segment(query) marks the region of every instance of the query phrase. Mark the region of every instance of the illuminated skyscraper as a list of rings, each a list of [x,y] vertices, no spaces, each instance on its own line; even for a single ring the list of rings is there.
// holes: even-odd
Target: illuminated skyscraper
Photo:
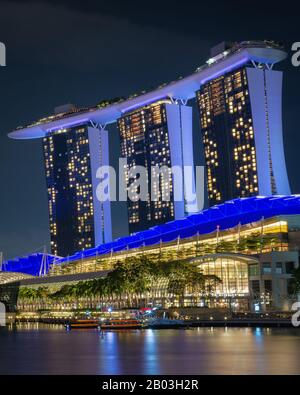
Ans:
[[[237,68],[204,83],[197,92],[197,100],[200,112],[200,120],[205,154],[208,196],[211,205],[238,197],[245,197],[257,195],[289,194],[290,190],[286,170],[282,137],[281,103],[282,93],[282,72],[272,70],[272,66],[265,64],[258,64],[253,61],[244,66]]]
[[[103,161],[108,163],[108,148],[107,131],[101,131],[86,124],[64,129],[59,129],[47,134],[43,139],[44,154],[49,210],[51,245],[52,254],[63,256],[70,255],[78,251],[87,249],[111,240],[111,229],[110,208],[108,202],[104,203],[99,202],[96,195],[96,173],[97,169]]]
[[[141,165],[147,169],[148,184],[147,199],[143,201],[132,201],[128,198],[128,213],[130,234],[174,219],[180,219],[192,211],[191,205],[186,204],[184,191],[186,186],[183,173],[180,181],[171,173],[171,166],[177,166],[181,169],[185,166],[192,166],[191,185],[194,185],[194,180],[192,134],[192,108],[173,103],[168,98],[125,114],[117,121],[121,140],[121,153],[127,160],[127,170]],[[151,194],[151,181],[152,177],[151,168],[155,166],[166,166],[170,169],[166,178],[160,177],[156,186],[158,199],[154,200]],[[181,198],[175,200],[175,189],[181,181],[183,185]],[[132,183],[138,178],[127,177],[127,188],[137,188]],[[164,194],[170,191],[170,201],[164,200]],[[194,206],[194,211],[198,210]]]

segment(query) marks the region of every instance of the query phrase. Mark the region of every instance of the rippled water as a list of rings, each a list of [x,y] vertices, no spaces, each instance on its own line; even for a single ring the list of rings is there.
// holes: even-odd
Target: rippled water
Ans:
[[[97,330],[74,330],[67,333],[62,326],[47,326],[30,324],[22,326],[13,331],[0,330],[0,374],[161,374],[300,374],[300,329],[222,328],[197,328],[185,330],[146,330],[107,332],[102,336]]]

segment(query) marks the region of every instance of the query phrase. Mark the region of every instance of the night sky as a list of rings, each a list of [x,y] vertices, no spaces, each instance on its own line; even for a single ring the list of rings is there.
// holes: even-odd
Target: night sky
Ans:
[[[300,41],[299,26],[299,13],[294,2],[289,6],[287,0],[279,7],[277,2],[224,1],[220,4],[216,1],[117,1],[111,0],[101,1],[50,1],[0,1],[0,41],[5,43],[7,48],[7,67],[0,67],[0,248],[6,259],[32,252],[49,241],[47,202],[41,144],[41,140],[17,141],[8,139],[7,133],[16,127],[52,113],[55,106],[67,103],[73,103],[79,106],[93,105],[102,100],[118,96],[126,96],[188,74],[204,63],[209,56],[209,48],[221,41],[239,41],[261,39],[271,39],[283,42],[290,57],[278,67],[284,70],[284,87],[283,118],[285,150],[290,183],[293,193],[300,193],[299,155],[300,137],[298,122],[300,110],[300,68],[293,67],[290,61],[292,42]],[[201,143],[199,134],[199,151]]]

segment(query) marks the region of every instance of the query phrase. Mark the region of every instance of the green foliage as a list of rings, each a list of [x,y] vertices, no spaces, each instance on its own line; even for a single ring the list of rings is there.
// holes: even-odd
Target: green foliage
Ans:
[[[27,287],[22,287],[19,292],[19,298],[25,299],[31,301],[35,300],[36,299],[46,299],[49,295],[49,289],[46,287],[31,288]]]
[[[270,234],[261,235],[259,232],[233,241],[228,241],[221,239],[217,244],[201,242],[193,246],[178,246],[178,250],[170,249],[163,249],[154,253],[144,253],[116,262],[113,269],[104,277],[62,286],[58,291],[50,293],[49,289],[45,287],[33,288],[20,288],[19,298],[27,301],[42,300],[77,300],[81,298],[88,298],[97,297],[103,299],[121,299],[126,296],[129,306],[133,298],[138,299],[143,295],[153,296],[158,288],[158,284],[164,284],[165,291],[182,299],[187,288],[192,295],[200,293],[210,294],[220,280],[215,276],[204,275],[199,268],[186,261],[186,257],[200,256],[217,253],[239,253],[251,251],[259,253],[267,247],[274,249],[278,243],[278,239]],[[291,292],[295,293],[300,292],[300,286],[299,269],[296,270],[290,284]],[[68,272],[74,270],[74,264],[65,264],[63,271]],[[105,260],[98,259],[97,264],[105,266]]]

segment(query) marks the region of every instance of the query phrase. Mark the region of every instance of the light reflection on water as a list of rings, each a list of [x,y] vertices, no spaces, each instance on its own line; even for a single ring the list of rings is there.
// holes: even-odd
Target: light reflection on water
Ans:
[[[138,330],[100,333],[96,330],[73,330],[68,332],[60,325],[22,324],[15,329],[0,331],[0,374],[147,374],[300,374],[300,329],[260,328],[198,328],[183,330]]]

